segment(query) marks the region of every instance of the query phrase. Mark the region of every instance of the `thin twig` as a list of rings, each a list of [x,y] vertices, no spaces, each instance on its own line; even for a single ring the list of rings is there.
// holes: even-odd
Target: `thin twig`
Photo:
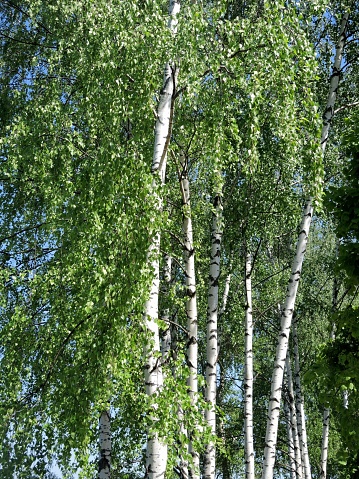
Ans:
[[[359,101],[358,101],[344,105],[340,107],[334,111],[334,115],[343,110],[349,108],[357,106],[359,106]]]
[[[289,264],[282,269],[268,276],[254,285],[253,288],[254,289],[258,286],[262,284],[270,279],[275,276],[283,272],[291,267]]]
[[[17,10],[21,13],[25,15],[33,21],[33,20],[28,13],[17,5],[12,2],[8,0],[2,0],[11,7]],[[37,25],[41,26],[47,33],[52,34],[52,32],[41,22],[37,20],[36,21]]]
[[[57,49],[57,47],[55,46],[42,45],[42,44],[30,41],[26,41],[18,39],[15,38],[10,36],[3,33],[0,33],[0,36],[16,42],[19,43],[23,44],[36,46],[40,47],[53,49]]]
[[[188,330],[179,324],[175,322],[168,319],[162,319],[164,322],[169,323],[177,327],[183,331],[184,331],[188,338],[190,336]]]
[[[256,46],[255,46],[244,49],[238,50],[228,57],[231,58],[231,59],[242,53],[245,53],[252,50],[256,50],[260,48],[263,48],[267,45],[263,44],[261,44]]]

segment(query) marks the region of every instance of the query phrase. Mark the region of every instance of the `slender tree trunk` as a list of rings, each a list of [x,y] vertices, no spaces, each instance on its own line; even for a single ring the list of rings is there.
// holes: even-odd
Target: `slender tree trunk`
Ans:
[[[313,212],[313,208],[308,200],[304,213],[302,222],[294,260],[292,265],[292,269],[287,291],[287,295],[284,306],[281,312],[281,326],[278,338],[276,357],[272,379],[271,390],[271,395],[269,405],[267,426],[265,442],[265,453],[262,479],[272,479],[274,468],[278,426],[280,405],[284,370],[288,346],[289,334],[296,296],[307,242],[309,229]]]
[[[254,453],[253,430],[253,353],[252,349],[253,337],[252,301],[252,294],[251,275],[252,271],[251,257],[250,253],[247,253],[245,263],[245,360],[244,383],[244,423],[245,457],[246,479],[254,479],[255,475],[254,466]]]
[[[294,316],[293,327],[294,357],[295,361],[295,389],[296,407],[298,428],[298,432],[300,443],[302,459],[303,469],[305,479],[311,479],[311,469],[308,450],[307,439],[306,426],[304,408],[304,400],[301,389],[300,372],[300,363],[298,343],[297,326],[297,318]]]
[[[191,214],[190,195],[187,165],[185,163],[180,180],[183,208],[183,231],[184,243],[183,241],[186,283],[186,293],[187,297],[186,306],[188,339],[187,346],[187,362],[189,369],[188,388],[192,406],[196,409],[198,394],[198,335],[197,312],[196,278],[195,273],[195,254],[193,240],[193,234]],[[190,477],[194,479],[199,479],[199,453],[194,449],[192,438],[197,432],[195,423],[189,432],[189,452],[192,456],[193,464],[189,472]]]
[[[303,474],[301,453],[299,437],[298,430],[297,417],[295,404],[294,391],[290,359],[288,350],[286,360],[286,366],[288,389],[289,402],[290,414],[290,421],[292,432],[293,443],[294,447],[295,465],[296,475],[297,479],[302,479]]]
[[[347,11],[343,16],[341,26],[340,34],[338,43],[336,47],[336,52],[332,74],[331,78],[329,95],[326,109],[323,118],[323,125],[321,141],[322,141],[322,149],[324,153],[328,137],[330,126],[334,112],[334,107],[339,83],[341,63],[346,39],[346,29],[349,17],[349,13]],[[322,449],[321,447],[320,476],[321,479],[326,479],[327,475],[327,461],[328,451],[329,429],[329,420],[330,412],[329,408],[325,408],[323,416]],[[334,335],[334,326],[333,328],[332,335]]]
[[[219,312],[219,317],[220,317],[225,313],[228,299],[230,287],[231,279],[231,273],[229,273],[226,278],[224,291],[223,294],[222,301],[222,305]]]
[[[159,273],[160,233],[157,233],[153,238],[148,255],[153,277],[148,300],[145,305],[144,320],[146,328],[149,333],[149,340],[145,350],[145,375],[146,393],[150,396],[158,394],[163,384],[163,379],[161,363],[158,358],[160,350],[159,330],[157,322],[158,317]],[[167,149],[169,144],[172,126],[176,71],[168,62],[164,69],[164,82],[159,101],[155,130],[154,151],[152,165],[152,171],[154,175],[159,175],[163,184],[165,180]],[[146,455],[146,478],[155,479],[164,477],[167,463],[167,446],[157,433],[152,433],[148,435]],[[169,7],[169,29],[175,34],[177,25],[177,17],[180,7],[180,2],[171,0]],[[157,197],[157,210],[161,212],[162,204],[161,197]],[[156,403],[154,405],[153,421],[156,421]],[[154,178],[154,188],[157,182]]]
[[[285,361],[288,345],[289,334],[295,302],[304,256],[311,220],[313,213],[312,199],[308,199],[304,212],[301,229],[297,245],[296,253],[293,261],[291,274],[287,291],[287,296],[284,307],[282,311],[281,324],[272,379],[271,391],[271,395],[269,403],[263,467],[262,479],[273,479],[274,468],[279,416],[284,368]],[[345,13],[342,19],[339,40],[336,49],[336,53],[331,77],[329,93],[326,108],[323,117],[323,125],[321,137],[321,146],[323,157],[325,150],[329,133],[330,126],[334,112],[334,108],[339,82],[340,69],[345,41],[346,37],[345,32],[348,20],[349,14]]]
[[[328,452],[329,436],[330,414],[330,408],[325,406],[323,413],[322,443],[321,446],[320,471],[320,479],[327,479],[327,470]],[[336,280],[334,280],[333,297],[333,309],[336,308],[337,295],[336,284]],[[334,340],[335,338],[335,324],[333,324],[331,334],[331,339]]]
[[[169,323],[169,319],[170,313],[168,308],[163,309],[162,318],[165,323],[166,322],[167,326],[165,330],[161,334],[161,346],[162,364],[168,360],[171,350],[172,338],[171,331],[171,327]],[[164,279],[165,283],[164,290],[164,294],[168,295],[171,279],[172,257],[165,253],[164,258]]]
[[[329,430],[329,423],[330,411],[328,407],[324,409],[323,419],[322,442],[321,450],[320,469],[320,479],[326,479],[327,475],[327,464],[328,452]]]
[[[321,137],[321,144],[323,155],[324,155],[325,150],[328,139],[331,122],[334,114],[334,109],[340,77],[341,64],[346,38],[346,29],[349,17],[349,13],[347,11],[343,16],[341,23],[339,39],[336,48],[336,52],[334,61],[333,70],[331,75],[329,93],[325,111],[323,115],[323,125]]]
[[[284,410],[286,421],[287,436],[288,444],[289,467],[290,469],[290,479],[296,479],[296,464],[295,459],[294,446],[292,430],[291,423],[290,411],[287,400],[284,400]]]
[[[178,451],[178,459],[177,464],[175,467],[177,475],[182,479],[189,479],[188,467],[188,463],[187,459],[183,457],[182,452]],[[188,434],[186,429],[184,425],[184,415],[182,405],[180,401],[177,410],[177,416],[179,427],[179,432],[181,437],[187,438]],[[177,361],[178,357],[177,340],[177,330],[175,326],[171,330],[171,349],[173,360]],[[176,367],[174,364],[172,367],[172,373],[175,380],[177,375]],[[186,440],[186,447],[188,450],[188,443]]]
[[[326,479],[327,475],[328,448],[329,438],[330,407],[325,407],[323,414],[322,444],[321,447],[320,473],[320,479]],[[334,277],[333,285],[332,302],[332,310],[334,314],[337,310],[338,292],[338,284],[337,279],[338,278]],[[335,340],[335,332],[336,326],[333,322],[331,333],[331,340]]]
[[[188,461],[181,455],[179,458],[179,464],[180,478],[183,479],[187,479],[189,478],[189,474]],[[183,412],[182,407],[183,406],[179,405],[178,412],[178,418],[180,426],[180,432],[184,437],[188,437],[188,433],[184,425],[184,416]]]
[[[111,469],[111,434],[110,411],[108,410],[102,412],[99,421],[99,448],[100,450],[98,468],[98,479],[110,479]]]
[[[206,389],[205,396],[208,408],[205,414],[206,420],[213,436],[216,436],[216,399],[218,347],[217,334],[218,309],[219,299],[219,287],[221,243],[222,235],[222,214],[221,195],[217,194],[213,204],[215,211],[213,214],[213,221],[211,237],[211,247],[208,300],[207,339]],[[204,479],[215,479],[216,464],[215,460],[216,458],[215,442],[212,440],[207,446],[204,457]]]

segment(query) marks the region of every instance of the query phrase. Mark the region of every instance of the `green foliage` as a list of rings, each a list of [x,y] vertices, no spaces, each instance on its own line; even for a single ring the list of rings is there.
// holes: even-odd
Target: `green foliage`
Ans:
[[[197,412],[191,405],[187,392],[185,288],[181,239],[182,209],[178,182],[181,154],[188,162],[194,232],[199,318],[200,380],[203,391],[205,364],[205,336],[212,200],[220,191],[223,195],[224,226],[220,288],[222,294],[227,273],[233,274],[227,310],[220,318],[220,343],[218,409],[218,468],[224,479],[243,472],[242,402],[244,289],[243,284],[244,251],[251,251],[255,258],[252,274],[255,328],[255,428],[258,470],[260,466],[277,323],[277,304],[283,301],[302,203],[311,194],[320,205],[324,167],[319,146],[319,106],[324,96],[320,86],[333,46],[327,47],[319,69],[311,28],[323,11],[323,2],[202,2],[182,2],[176,37],[168,31],[166,2],[24,0],[20,3],[4,2],[1,9],[0,101],[1,220],[0,401],[2,449],[0,453],[1,474],[7,477],[29,477],[29,470],[44,478],[53,457],[70,476],[79,467],[83,478],[92,478],[95,468],[98,414],[111,402],[113,441],[113,478],[141,477],[147,430],[161,434],[169,445],[168,478],[188,452],[178,416],[178,405],[184,410],[184,425],[201,424],[201,432],[193,441],[201,452],[210,438],[202,419],[205,405],[200,398]],[[161,249],[174,259],[171,284],[166,288],[161,274],[160,310],[169,309],[175,345],[164,367],[165,385],[157,397],[148,398],[144,391],[142,347],[150,340],[143,327],[142,313],[152,278],[146,255],[154,233],[161,232]],[[326,240],[325,218],[317,223],[297,312],[302,318],[302,340],[315,350],[319,338],[324,338],[331,293],[319,287],[329,274],[332,246]],[[163,65],[174,58],[179,67],[175,113],[165,186],[155,185],[151,173],[154,118]],[[314,405],[310,410],[315,438],[319,422],[315,392],[307,388]],[[155,208],[158,194],[163,198],[162,212]],[[286,446],[279,449],[280,461],[285,461]],[[156,422],[151,419],[154,404],[158,411]],[[313,360],[311,352],[305,358],[306,368]],[[313,302],[312,308],[306,305],[308,294]],[[355,214],[354,202],[348,219]],[[356,177],[353,169],[348,184]]]
[[[329,192],[328,199],[328,205],[334,216],[336,221],[336,231],[337,235],[340,240],[339,253],[339,267],[345,270],[348,276],[348,282],[353,286],[358,284],[359,278],[359,210],[358,206],[359,196],[359,132],[357,124],[358,120],[357,115],[353,115],[350,121],[348,119],[346,134],[344,141],[344,147],[346,148],[347,160],[343,173],[343,183],[338,187],[332,187]]]

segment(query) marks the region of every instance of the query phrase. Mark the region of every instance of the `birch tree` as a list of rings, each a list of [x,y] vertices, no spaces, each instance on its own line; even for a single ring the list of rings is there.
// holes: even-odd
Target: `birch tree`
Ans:
[[[186,292],[186,308],[188,339],[186,349],[186,358],[189,370],[189,376],[187,381],[189,394],[193,407],[197,409],[198,393],[198,321],[197,304],[196,281],[195,256],[192,219],[190,197],[190,185],[188,175],[188,159],[183,156],[180,164],[181,172],[179,178],[182,198],[183,212],[183,222],[182,226],[183,232],[183,245]],[[195,478],[199,478],[199,454],[194,445],[195,434],[199,433],[194,423],[188,432],[189,436],[189,451],[193,460],[193,464],[190,468],[190,477]]]
[[[149,338],[152,343],[145,351],[146,360],[145,373],[146,393],[150,396],[158,394],[163,384],[163,375],[160,360],[158,354],[160,350],[159,330],[157,321],[159,316],[158,307],[159,283],[159,275],[160,233],[156,233],[149,250],[150,265],[153,277],[149,298],[145,306],[145,325],[150,334]],[[167,154],[168,145],[170,140],[173,117],[175,86],[177,72],[174,64],[166,63],[164,70],[164,81],[159,102],[155,131],[154,150],[152,168],[152,172],[159,175],[161,182],[165,183]],[[163,439],[159,438],[157,433],[149,432],[149,437],[147,445],[146,468],[146,476],[152,479],[161,477],[165,475],[167,460],[167,447]],[[169,28],[172,34],[176,34],[177,18],[180,8],[180,3],[174,0],[169,4]],[[161,211],[162,201],[158,197],[157,210]],[[154,410],[158,406],[154,404]],[[153,421],[157,420],[153,415]]]
[[[295,366],[295,392],[296,412],[297,418],[299,439],[300,441],[301,453],[303,464],[304,475],[306,479],[312,478],[310,464],[307,441],[306,423],[304,409],[304,401],[301,388],[300,369],[299,349],[298,345],[297,322],[297,318],[294,316],[293,327],[294,358]]]
[[[289,334],[295,302],[304,256],[313,210],[312,201],[310,198],[307,202],[304,212],[297,245],[296,254],[293,261],[291,275],[287,291],[287,297],[282,312],[282,317],[281,329],[278,338],[278,342],[271,389],[271,397],[268,410],[268,419],[266,435],[266,444],[264,456],[263,472],[262,479],[268,479],[273,477],[273,469],[275,458],[275,451],[281,394],[285,357],[287,353]],[[342,20],[330,84],[330,88],[326,108],[323,117],[323,124],[320,144],[323,156],[328,139],[330,123],[333,115],[336,96],[339,83],[339,74],[345,41],[345,31],[349,15],[345,13]]]
[[[254,479],[254,459],[253,436],[253,353],[252,349],[253,345],[253,331],[252,308],[252,296],[251,275],[252,271],[251,256],[247,251],[245,265],[245,350],[245,374],[244,379],[245,401],[244,411],[245,419],[244,427],[245,429],[245,452],[246,474],[246,478],[250,479]]]
[[[102,411],[99,422],[99,439],[100,455],[99,464],[98,479],[110,479],[111,463],[111,424],[110,411]]]
[[[208,408],[206,411],[206,420],[210,428],[212,436],[216,436],[216,399],[217,377],[218,343],[217,334],[219,306],[219,288],[220,266],[222,230],[222,216],[221,191],[215,197],[213,203],[214,210],[211,237],[210,269],[209,276],[208,309],[206,344],[207,342],[206,361],[206,400]],[[204,462],[204,475],[205,479],[214,479],[216,470],[216,452],[214,439],[208,445],[205,453]],[[223,304],[222,309],[225,310],[225,304],[228,293],[225,287]],[[229,279],[226,284],[229,289]]]

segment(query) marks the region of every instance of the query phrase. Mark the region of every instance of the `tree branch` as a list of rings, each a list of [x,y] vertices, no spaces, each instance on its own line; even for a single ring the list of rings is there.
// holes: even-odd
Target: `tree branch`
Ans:
[[[334,111],[334,115],[343,110],[349,108],[357,106],[359,106],[359,101],[358,101],[344,105],[340,107]]]

